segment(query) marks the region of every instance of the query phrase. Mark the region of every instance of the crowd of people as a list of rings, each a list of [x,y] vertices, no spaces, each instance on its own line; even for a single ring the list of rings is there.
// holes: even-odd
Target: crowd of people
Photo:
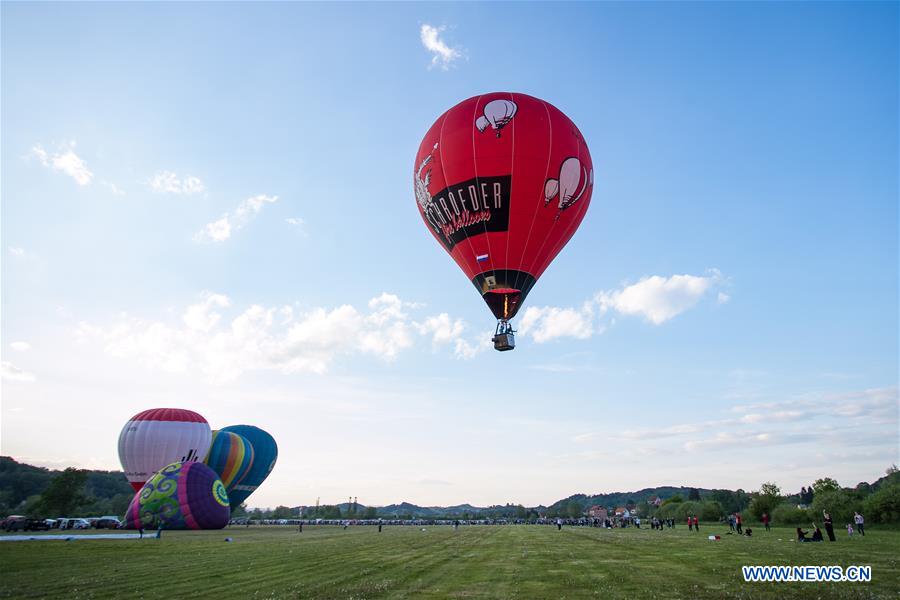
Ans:
[[[350,526],[377,526],[379,533],[384,525],[401,526],[425,526],[448,525],[458,529],[461,525],[555,525],[560,531],[564,526],[585,527],[596,527],[610,529],[633,527],[640,529],[643,521],[638,517],[616,517],[602,519],[587,517],[574,518],[488,519],[298,519],[258,520],[240,519],[232,520],[231,525],[295,525],[302,534],[303,525],[339,525],[346,529]],[[833,519],[830,513],[823,511],[823,523],[824,531],[814,522],[811,530],[804,530],[800,527],[796,528],[797,542],[823,542],[826,536],[830,542],[836,541]],[[752,537],[752,528],[743,528],[743,518],[738,511],[726,517],[731,533],[748,537]],[[853,518],[853,522],[846,525],[848,536],[858,535],[865,536],[865,518],[857,511]],[[650,530],[675,529],[676,519],[660,519],[653,517],[649,519]],[[700,531],[700,522],[697,515],[691,515],[686,518],[689,531]],[[771,518],[765,512],[760,519],[766,531],[770,531]]]

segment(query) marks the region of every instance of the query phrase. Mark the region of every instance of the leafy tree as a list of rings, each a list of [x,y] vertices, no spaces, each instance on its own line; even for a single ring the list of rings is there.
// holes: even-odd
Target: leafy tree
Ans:
[[[809,514],[808,510],[798,508],[794,505],[784,503],[775,507],[770,514],[772,524],[783,525],[808,525],[812,519]]]
[[[780,489],[774,482],[767,482],[762,484],[760,490],[754,497],[749,507],[749,513],[758,519],[761,519],[763,514],[768,514],[771,516],[775,508],[782,503],[783,499]]]
[[[889,523],[900,522],[900,483],[894,483],[883,487],[864,500],[863,504],[864,516],[871,522]]]
[[[583,507],[575,501],[573,501],[568,504],[567,509],[567,515],[571,518],[577,518],[582,516],[583,511]]]
[[[835,479],[826,477],[818,479],[813,483],[812,488],[815,495],[827,492],[835,491],[840,489],[840,486]]]
[[[268,518],[275,519],[289,519],[295,516],[289,507],[281,505],[278,505],[274,510]]]
[[[684,502],[684,499],[680,494],[676,494],[661,502],[661,506],[664,506],[670,504],[676,503],[680,503]]]
[[[41,494],[40,511],[44,513],[56,516],[70,516],[74,509],[92,500],[82,492],[88,477],[87,471],[69,467],[52,480],[46,490]]]
[[[778,485],[773,482],[768,482],[761,484],[759,495],[764,495],[776,497],[781,497],[781,491]]]
[[[371,507],[366,507],[364,514],[364,518],[369,520],[374,519],[377,517],[377,510],[375,507],[369,506]]]
[[[689,492],[688,499],[690,501],[700,501],[701,499],[699,491],[697,488],[691,488]]]
[[[706,521],[717,520],[725,514],[722,507],[717,501],[684,501],[680,502],[670,503],[660,507],[657,516],[662,519],[672,518],[683,521],[689,516],[695,515],[701,520]]]
[[[831,513],[834,523],[838,525],[853,522],[854,512],[862,509],[862,502],[853,494],[845,490],[839,488],[821,492],[816,492],[812,504],[812,515],[815,520],[821,518],[823,511]]]

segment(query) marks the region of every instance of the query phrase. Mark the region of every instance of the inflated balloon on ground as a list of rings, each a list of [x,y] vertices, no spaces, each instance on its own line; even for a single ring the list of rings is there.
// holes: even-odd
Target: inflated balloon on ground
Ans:
[[[125,473],[134,490],[140,490],[144,483],[159,470],[174,462],[202,461],[209,451],[211,440],[211,429],[206,419],[194,411],[175,408],[156,408],[143,411],[130,419],[121,431],[118,442],[119,457]]]
[[[232,508],[235,508],[245,501],[262,483],[268,476],[274,467],[278,453],[277,445],[273,437],[265,431],[252,425],[236,425],[223,428],[219,431],[236,433],[247,439],[252,444],[254,455],[253,464],[247,474],[239,484],[235,485],[229,495]]]
[[[126,528],[133,529],[221,529],[228,524],[230,517],[229,499],[224,486],[214,471],[201,462],[177,462],[166,466],[148,480],[132,500],[126,512]]]
[[[233,491],[234,487],[240,483],[250,471],[254,461],[254,452],[252,444],[243,436],[229,431],[213,431],[211,448],[204,462],[217,473],[229,494]]]

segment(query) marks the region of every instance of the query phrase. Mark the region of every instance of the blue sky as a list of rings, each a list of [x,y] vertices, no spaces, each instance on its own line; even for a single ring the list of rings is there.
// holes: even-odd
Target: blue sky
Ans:
[[[38,464],[115,468],[118,430],[131,414],[153,406],[193,407],[217,427],[247,421],[273,432],[282,452],[275,471],[249,504],[336,502],[354,494],[363,503],[549,503],[572,493],[623,490],[663,484],[754,488],[771,479],[790,491],[826,475],[846,485],[877,478],[898,456],[898,7],[895,3],[387,4],[2,4],[2,453]],[[546,98],[573,119],[589,144],[597,176],[592,204],[580,229],[537,284],[518,319],[519,348],[503,354],[484,348],[494,321],[472,286],[433,240],[417,213],[411,179],[415,150],[432,121],[461,99],[500,89]]]

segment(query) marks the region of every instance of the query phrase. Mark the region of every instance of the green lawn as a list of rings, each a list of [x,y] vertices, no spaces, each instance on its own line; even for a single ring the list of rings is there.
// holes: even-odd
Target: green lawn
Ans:
[[[164,532],[162,539],[0,542],[0,597],[291,598],[610,598],[783,597],[900,598],[900,532],[874,529],[865,538],[840,536],[837,543],[797,544],[790,529],[756,530],[753,538],[726,536],[719,542],[708,541],[706,536],[726,529],[708,526],[699,535],[681,528],[659,532],[646,529],[607,530],[586,528],[540,526],[430,527],[386,527],[380,535],[375,527],[305,527],[301,535],[295,528],[272,526],[200,532]],[[740,565],[795,565],[872,565],[872,583],[743,583]]]

